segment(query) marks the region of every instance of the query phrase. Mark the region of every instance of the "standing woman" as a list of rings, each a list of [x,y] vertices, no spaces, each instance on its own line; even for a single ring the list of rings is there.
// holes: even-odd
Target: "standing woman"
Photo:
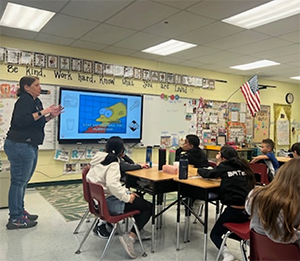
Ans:
[[[9,229],[28,228],[33,227],[37,224],[36,220],[39,215],[31,215],[25,210],[24,203],[24,199],[26,187],[34,172],[37,163],[38,153],[38,145],[42,144],[44,139],[44,128],[46,123],[60,114],[63,109],[60,104],[59,106],[52,105],[44,110],[42,103],[38,97],[41,92],[40,82],[38,77],[28,76],[23,76],[20,80],[17,96],[19,97],[14,106],[11,123],[4,145],[4,149],[10,163],[10,168],[11,180],[8,198],[9,208],[9,221],[6,226]]]

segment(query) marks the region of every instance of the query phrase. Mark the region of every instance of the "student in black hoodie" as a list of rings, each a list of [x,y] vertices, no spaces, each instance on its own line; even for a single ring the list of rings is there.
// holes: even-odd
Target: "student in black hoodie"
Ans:
[[[189,163],[189,164],[194,165],[195,168],[206,167],[210,166],[209,165],[206,155],[203,150],[199,147],[200,141],[197,135],[190,134],[186,136],[185,142],[182,147],[178,148],[176,151],[176,156],[175,161],[179,161],[181,153],[186,151]]]
[[[245,210],[245,201],[249,192],[254,188],[255,182],[255,177],[249,166],[249,164],[246,160],[239,158],[239,157],[235,149],[227,145],[224,145],[216,156],[217,160],[217,166],[213,169],[208,169],[198,168],[198,174],[204,178],[221,178],[221,183],[219,195],[219,198],[223,204],[227,206],[223,213],[222,213],[212,229],[210,236],[213,242],[219,250],[222,242],[222,237],[228,230],[222,225],[227,222],[242,223],[249,220],[249,216]],[[222,253],[223,257],[223,261],[231,261],[235,259],[226,246],[225,246]]]

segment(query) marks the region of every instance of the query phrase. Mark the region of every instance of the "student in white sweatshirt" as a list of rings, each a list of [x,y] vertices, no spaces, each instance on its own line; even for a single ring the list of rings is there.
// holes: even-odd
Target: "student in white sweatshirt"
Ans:
[[[105,151],[107,152],[97,152],[91,161],[91,167],[87,175],[87,180],[96,183],[100,183],[103,187],[108,207],[110,214],[114,215],[121,214],[127,211],[134,210],[139,210],[140,214],[134,216],[139,230],[140,232],[151,217],[152,205],[151,203],[141,198],[135,193],[128,191],[120,182],[121,175],[120,170],[120,161],[119,156],[123,153],[124,149],[123,141],[120,137],[114,136],[107,141]],[[131,231],[119,237],[120,241],[124,248],[131,258],[136,258],[133,242],[134,244],[136,237],[136,235],[134,227],[132,227]],[[142,239],[149,236],[149,232],[143,230],[141,234]]]

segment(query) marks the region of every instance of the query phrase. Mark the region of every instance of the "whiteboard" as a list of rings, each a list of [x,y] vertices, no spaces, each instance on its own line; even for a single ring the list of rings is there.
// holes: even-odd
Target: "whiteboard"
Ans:
[[[143,114],[142,137],[142,142],[145,146],[152,145],[150,146],[160,145],[160,136],[173,136],[175,135],[179,138],[184,137],[188,134],[195,132],[196,114],[189,114],[192,118],[187,117],[186,105],[191,101],[191,99],[183,98],[179,98],[179,100],[162,99],[160,96],[148,95],[144,95],[143,106]]]
[[[0,150],[3,150],[4,142],[7,132],[9,129],[13,110],[16,99],[16,91],[18,87],[18,82],[0,80]],[[45,127],[45,137],[43,145],[40,145],[39,148],[43,150],[51,150],[55,149],[56,139],[56,124],[57,126],[56,119],[48,122]],[[43,90],[49,90],[48,94],[41,94],[39,97],[43,104],[43,107],[46,108],[52,105],[52,104],[56,104],[56,87],[54,86],[40,84]]]

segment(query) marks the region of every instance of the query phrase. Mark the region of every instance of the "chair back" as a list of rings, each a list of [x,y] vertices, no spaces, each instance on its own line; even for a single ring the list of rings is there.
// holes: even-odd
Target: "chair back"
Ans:
[[[255,174],[257,180],[257,175],[261,176],[260,177],[260,183],[265,185],[269,184],[268,172],[268,168],[267,168],[266,164],[260,163],[250,163],[250,168],[253,172]]]
[[[250,260],[253,261],[300,261],[300,250],[296,244],[289,244],[277,243],[273,241],[266,236],[258,233],[251,229],[250,234]]]
[[[88,165],[84,167],[82,171],[82,177],[83,191],[83,195],[86,202],[90,202],[89,201],[90,196],[88,187],[86,179],[86,177],[90,169],[90,165]]]
[[[101,220],[102,219],[108,221],[110,220],[111,216],[108,210],[107,204],[104,192],[104,190],[101,184],[97,183],[92,183],[94,182],[87,181],[91,197],[89,207],[93,209],[94,213],[95,211],[95,199],[98,204],[97,211],[99,213],[97,213]]]
[[[215,166],[216,168],[216,162],[209,160],[208,162],[210,166],[214,168]]]

